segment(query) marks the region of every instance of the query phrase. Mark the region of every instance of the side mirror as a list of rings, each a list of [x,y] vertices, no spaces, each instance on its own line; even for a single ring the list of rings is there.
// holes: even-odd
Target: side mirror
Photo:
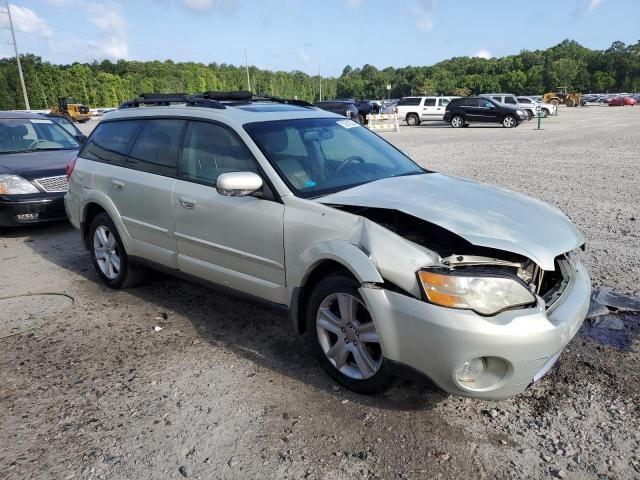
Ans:
[[[261,189],[263,185],[262,177],[253,172],[231,172],[222,174],[217,178],[216,187],[218,193],[227,196],[247,196]]]
[[[80,145],[85,145],[87,141],[88,137],[86,135],[82,134],[79,134],[75,136],[76,139]]]

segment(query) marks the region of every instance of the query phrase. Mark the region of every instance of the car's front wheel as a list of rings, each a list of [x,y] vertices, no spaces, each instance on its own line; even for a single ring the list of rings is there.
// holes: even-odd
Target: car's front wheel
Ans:
[[[132,264],[129,259],[114,223],[106,213],[99,213],[92,221],[89,232],[90,253],[97,272],[101,278],[109,287],[117,289],[135,286],[143,280],[146,270],[141,266]]]
[[[541,112],[543,118],[547,118],[549,114],[550,113],[548,109],[544,108],[543,108]]]
[[[461,115],[456,115],[451,119],[450,123],[453,128],[460,128],[464,126],[465,124],[464,120]]]
[[[503,118],[502,123],[502,125],[506,128],[512,128],[516,126],[517,126],[517,122],[516,118],[512,115],[507,115]]]
[[[326,278],[318,283],[310,295],[306,308],[307,331],[315,354],[321,365],[333,379],[347,388],[362,394],[372,394],[384,391],[390,387],[394,378],[382,353],[379,337],[371,315],[358,291],[359,284],[354,278],[338,275]]]

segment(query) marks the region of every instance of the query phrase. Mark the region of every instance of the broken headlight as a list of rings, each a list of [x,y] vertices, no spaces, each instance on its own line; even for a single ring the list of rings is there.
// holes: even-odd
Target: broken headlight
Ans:
[[[472,310],[481,315],[494,315],[506,309],[530,305],[537,301],[531,292],[519,279],[505,275],[476,275],[470,272],[443,271],[423,270],[417,274],[428,301],[434,304],[452,308]]]

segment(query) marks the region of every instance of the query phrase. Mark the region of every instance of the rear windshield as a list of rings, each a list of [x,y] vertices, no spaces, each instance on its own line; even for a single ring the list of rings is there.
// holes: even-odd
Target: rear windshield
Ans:
[[[397,149],[377,135],[353,121],[347,119],[322,118],[318,119],[304,119],[263,122],[247,124],[244,128],[295,194],[304,198],[316,197],[342,190],[388,177],[426,173],[425,171]]]

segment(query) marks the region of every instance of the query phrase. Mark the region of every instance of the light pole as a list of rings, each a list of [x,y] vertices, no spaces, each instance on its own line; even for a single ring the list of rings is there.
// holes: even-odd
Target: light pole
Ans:
[[[18,69],[24,100],[26,110],[30,110],[30,106],[29,102],[22,69],[20,58],[18,51],[12,19],[10,8],[8,0],[6,0],[6,5],[10,28],[12,36]]]

